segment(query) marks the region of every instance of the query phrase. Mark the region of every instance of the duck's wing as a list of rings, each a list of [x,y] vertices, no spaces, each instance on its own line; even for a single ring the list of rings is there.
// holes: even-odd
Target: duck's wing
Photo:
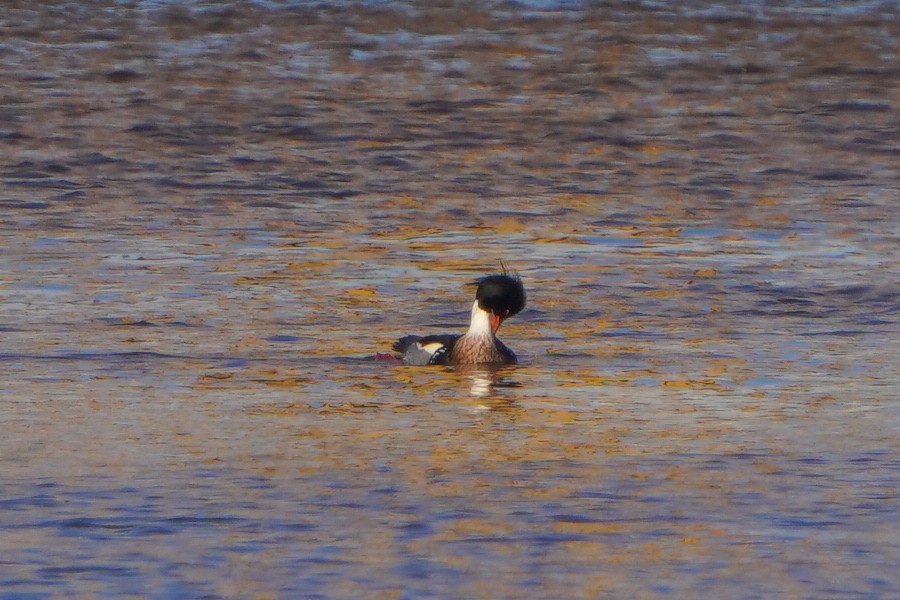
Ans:
[[[495,343],[497,348],[500,353],[504,358],[504,364],[517,364],[517,358],[514,352],[510,349],[498,339],[495,339]]]
[[[426,336],[407,335],[396,341],[393,345],[394,351],[400,353],[407,364],[420,366],[429,365],[445,365],[454,344],[460,336],[452,334],[439,334]]]

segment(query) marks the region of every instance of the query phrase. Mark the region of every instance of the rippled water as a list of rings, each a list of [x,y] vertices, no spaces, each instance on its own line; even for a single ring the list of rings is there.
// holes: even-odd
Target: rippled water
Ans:
[[[690,597],[891,598],[900,595],[898,283],[900,24],[894,3],[633,3],[623,7],[554,0],[516,3],[213,3],[113,2],[21,3],[0,8],[0,235],[0,387],[0,598],[505,598]],[[523,364],[493,372],[413,368],[371,358],[404,333],[458,331],[466,325],[473,278],[497,269],[501,259],[523,276],[530,306],[500,332]]]

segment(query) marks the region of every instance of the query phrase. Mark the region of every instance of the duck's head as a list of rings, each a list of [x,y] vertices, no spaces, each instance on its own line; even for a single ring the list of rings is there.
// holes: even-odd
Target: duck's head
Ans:
[[[518,275],[508,273],[505,269],[502,273],[483,277],[473,283],[477,285],[476,300],[479,308],[489,314],[492,333],[496,332],[502,322],[509,317],[519,313],[526,305],[526,294],[523,285]]]

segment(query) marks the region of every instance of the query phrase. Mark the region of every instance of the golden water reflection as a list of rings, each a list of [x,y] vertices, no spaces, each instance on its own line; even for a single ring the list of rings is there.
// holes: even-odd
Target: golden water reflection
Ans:
[[[317,598],[892,597],[899,588],[897,428],[898,174],[896,167],[898,22],[882,5],[747,4],[593,6],[564,2],[419,6],[407,3],[174,5],[139,1],[2,7],[4,88],[0,119],[0,334],[0,467],[0,597]],[[493,371],[414,368],[374,358],[402,334],[463,331],[471,302],[469,282],[503,261],[523,276],[530,304],[501,330],[521,364]]]

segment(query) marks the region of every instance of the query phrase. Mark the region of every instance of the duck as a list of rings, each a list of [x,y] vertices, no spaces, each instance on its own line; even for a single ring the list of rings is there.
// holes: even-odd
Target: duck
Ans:
[[[410,335],[399,338],[392,347],[402,360],[409,365],[508,365],[517,363],[517,355],[495,336],[503,321],[523,310],[526,304],[526,295],[523,283],[518,275],[510,272],[501,264],[502,273],[481,277],[470,284],[476,286],[475,300],[472,306],[469,328],[465,334],[436,334],[424,336]]]

